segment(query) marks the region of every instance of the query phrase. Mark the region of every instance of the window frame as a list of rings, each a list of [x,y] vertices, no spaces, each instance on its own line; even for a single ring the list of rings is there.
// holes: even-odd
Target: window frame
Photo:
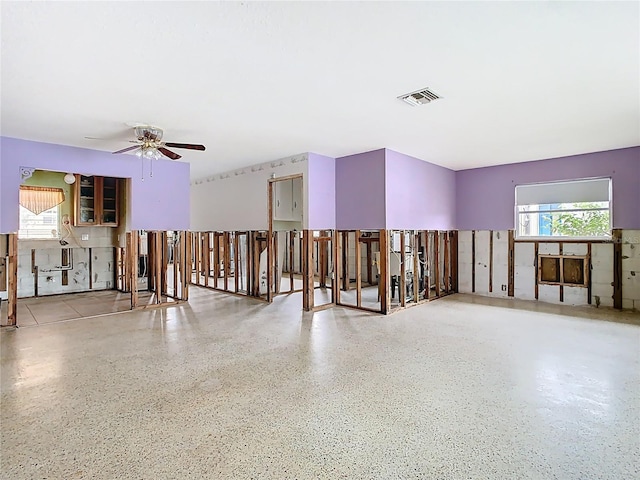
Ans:
[[[612,240],[613,230],[613,182],[611,177],[591,177],[587,178],[559,180],[545,182],[523,183],[514,186],[514,241],[539,241],[562,242],[588,241],[591,242],[606,242]],[[574,183],[592,181],[594,180],[608,180],[608,208],[580,209],[547,209],[530,212],[520,212],[517,197],[517,188],[523,186],[548,185],[566,183]],[[520,235],[519,220],[521,214],[528,213],[548,213],[546,214],[597,211],[603,211],[608,209],[609,215],[609,231],[608,235],[602,236],[573,236],[551,235]],[[547,205],[552,204],[552,202],[548,202],[540,205]],[[575,204],[581,201],[576,201]]]

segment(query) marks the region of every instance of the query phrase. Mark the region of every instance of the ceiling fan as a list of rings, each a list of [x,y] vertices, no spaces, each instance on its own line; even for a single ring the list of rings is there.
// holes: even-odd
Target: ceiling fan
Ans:
[[[178,160],[182,156],[170,150],[166,147],[204,151],[206,146],[199,144],[192,144],[168,142],[162,142],[163,130],[157,127],[146,125],[138,125],[133,128],[137,139],[129,142],[137,144],[111,153],[114,155],[136,150],[136,155],[140,157],[155,159],[159,159],[163,155],[173,160]]]

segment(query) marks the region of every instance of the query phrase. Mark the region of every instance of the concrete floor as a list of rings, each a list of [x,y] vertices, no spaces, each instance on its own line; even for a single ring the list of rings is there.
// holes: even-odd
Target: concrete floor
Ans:
[[[18,299],[17,317],[19,327],[24,327],[84,318],[89,317],[127,311],[131,310],[131,293],[124,293],[114,290],[102,290],[86,292],[26,298]],[[140,291],[138,297],[138,305],[155,305],[155,295],[146,291]],[[0,307],[0,318],[3,324],[6,324],[7,312],[7,302],[3,301]]]
[[[299,295],[277,297],[273,304],[192,287],[190,305],[14,329],[1,330],[1,477],[9,479],[185,479],[286,479],[408,479],[632,479],[640,476],[640,328],[637,324],[601,321],[602,317],[639,323],[638,314],[616,314],[603,310],[562,307],[456,295],[383,317],[338,307],[313,314],[301,314]]]

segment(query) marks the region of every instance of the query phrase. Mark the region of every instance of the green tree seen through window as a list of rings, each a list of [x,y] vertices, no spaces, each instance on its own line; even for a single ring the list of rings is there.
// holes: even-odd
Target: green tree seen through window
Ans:
[[[553,235],[573,237],[596,237],[609,236],[611,232],[609,209],[599,211],[600,205],[589,203],[577,203],[572,205],[572,208],[582,210],[578,212],[568,212],[564,213],[560,210],[549,215],[550,217]]]

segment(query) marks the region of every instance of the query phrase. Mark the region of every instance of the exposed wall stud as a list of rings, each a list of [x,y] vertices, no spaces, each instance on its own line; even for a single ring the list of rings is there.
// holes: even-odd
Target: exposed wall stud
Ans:
[[[622,309],[623,305],[622,298],[622,229],[613,229],[612,233],[613,247],[613,306],[617,309]]]
[[[515,257],[514,234],[514,230],[509,230],[508,233],[508,296],[513,297],[514,295],[514,291]]]

